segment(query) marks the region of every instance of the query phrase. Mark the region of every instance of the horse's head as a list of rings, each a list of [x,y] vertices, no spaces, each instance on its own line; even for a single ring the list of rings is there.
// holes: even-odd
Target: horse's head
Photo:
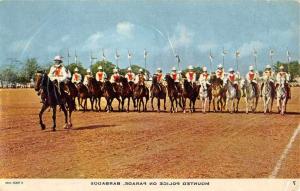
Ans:
[[[168,72],[165,76],[165,77],[167,84],[173,84],[174,83],[174,79],[171,77],[169,73]]]
[[[126,78],[122,76],[120,76],[119,81],[123,84],[127,84],[128,82],[127,78]]]
[[[157,83],[157,75],[155,73],[152,78],[152,82],[153,84]]]
[[[44,79],[48,78],[47,74],[43,71],[38,71],[35,73],[34,82],[34,87],[35,91],[39,91],[40,90],[42,86],[46,86],[46,80]]]

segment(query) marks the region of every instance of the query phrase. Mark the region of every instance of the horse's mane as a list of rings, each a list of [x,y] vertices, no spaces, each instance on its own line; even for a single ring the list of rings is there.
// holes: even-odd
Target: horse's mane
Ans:
[[[171,78],[170,74],[166,74],[165,79],[166,77],[167,85],[172,85],[170,86],[174,85],[174,81],[175,82],[173,78]]]
[[[157,82],[157,75],[155,73],[152,78],[152,84],[156,84]]]

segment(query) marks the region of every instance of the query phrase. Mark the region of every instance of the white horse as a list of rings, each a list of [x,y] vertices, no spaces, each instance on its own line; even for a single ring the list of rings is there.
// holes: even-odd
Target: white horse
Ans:
[[[240,98],[240,92],[238,92],[234,86],[234,85],[231,81],[227,80],[225,80],[226,97],[226,105],[227,111],[231,113],[236,112],[238,112],[238,106]]]
[[[266,79],[263,83],[262,96],[264,107],[264,114],[266,114],[268,112],[272,113],[273,99],[274,101],[273,90],[271,85],[271,81],[268,79]]]
[[[287,98],[287,91],[285,87],[285,83],[286,83],[285,79],[281,79],[279,82],[279,84],[276,90],[277,104],[278,111],[281,115],[285,115],[284,114],[286,110]]]
[[[204,113],[206,113],[206,108],[207,102],[210,102],[210,99],[208,85],[210,84],[206,83],[208,82],[202,81],[200,84],[199,96],[201,101],[202,111]]]
[[[244,91],[245,95],[245,101],[246,107],[245,111],[248,115],[249,109],[249,105],[252,112],[255,112],[257,107],[258,101],[259,96],[258,95],[255,90],[255,88],[253,84],[249,80],[245,79],[241,81],[241,87]]]

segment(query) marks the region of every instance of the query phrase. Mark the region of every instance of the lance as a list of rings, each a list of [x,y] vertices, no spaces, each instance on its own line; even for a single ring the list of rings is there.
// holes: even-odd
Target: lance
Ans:
[[[97,58],[92,56],[92,52],[91,50],[90,59],[90,68],[92,72],[92,68],[93,60],[96,60]]]
[[[67,53],[68,63],[69,66],[70,62],[69,60],[71,56],[70,57],[69,48],[68,51],[68,55]]]
[[[180,70],[180,60],[181,62],[179,55],[177,53],[176,58],[177,58],[178,70]]]
[[[211,48],[210,51],[209,55],[210,65],[210,70],[212,73],[212,67],[213,57],[211,52]]]
[[[144,51],[144,63],[145,71],[147,67],[146,62],[147,57],[148,53],[145,48]]]
[[[105,61],[106,59],[105,52],[104,54],[104,49],[102,47],[102,60]]]
[[[119,68],[118,61],[120,56],[117,51],[117,50],[116,48],[115,56],[117,67],[118,68]]]
[[[289,51],[287,48],[287,62],[288,72],[290,72],[289,69],[290,62],[291,60],[291,56]]]
[[[254,60],[255,68],[257,71],[257,52],[255,48],[253,51]]]
[[[227,54],[227,50],[226,52],[223,46],[222,56],[223,66],[224,69],[225,67],[225,55]]]
[[[237,50],[235,54],[236,58],[236,68],[237,72],[239,70],[238,59],[239,55],[240,57],[240,52]]]
[[[128,60],[130,68],[131,66],[131,60],[132,56],[130,52],[129,51],[128,49]]]
[[[274,50],[270,49],[269,54],[272,67],[273,65],[273,60]]]
[[[77,65],[77,61],[78,55],[77,57],[76,48],[75,50],[75,57],[74,55],[75,62],[76,66]]]

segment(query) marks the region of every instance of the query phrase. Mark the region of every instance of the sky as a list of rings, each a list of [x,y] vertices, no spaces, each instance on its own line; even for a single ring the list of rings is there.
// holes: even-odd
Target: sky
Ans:
[[[64,1],[16,1],[0,0],[0,67],[10,63],[9,58],[15,58],[23,62],[28,58],[36,57],[40,64],[46,64],[52,61],[55,55],[59,54],[65,57],[63,62],[67,64],[67,56],[68,48],[71,56],[70,62],[74,62],[74,56],[75,48],[79,59],[85,67],[89,67],[91,54],[98,59],[102,59],[102,48],[107,59],[115,63],[115,53],[117,49],[120,55],[119,64],[121,68],[128,67],[129,63],[127,55],[128,49],[132,54],[132,64],[144,66],[144,49],[148,51],[147,62],[147,67],[152,73],[160,66],[164,72],[169,72],[172,67],[177,65],[177,61],[174,55],[178,54],[181,60],[179,68],[184,69],[189,65],[198,66],[207,66],[209,70],[215,70],[217,65],[222,62],[222,53],[223,48],[228,52],[224,58],[225,69],[232,67],[236,69],[236,62],[235,51],[240,51],[238,62],[240,72],[245,73],[250,65],[254,64],[253,48],[257,50],[257,66],[259,70],[271,62],[269,55],[270,48],[274,50],[273,61],[287,61],[287,48],[290,52],[292,60],[300,60],[300,42],[299,38],[300,24],[300,3],[295,1],[284,1],[218,0],[172,0],[138,0]],[[209,58],[210,50],[214,58],[211,66]]]

